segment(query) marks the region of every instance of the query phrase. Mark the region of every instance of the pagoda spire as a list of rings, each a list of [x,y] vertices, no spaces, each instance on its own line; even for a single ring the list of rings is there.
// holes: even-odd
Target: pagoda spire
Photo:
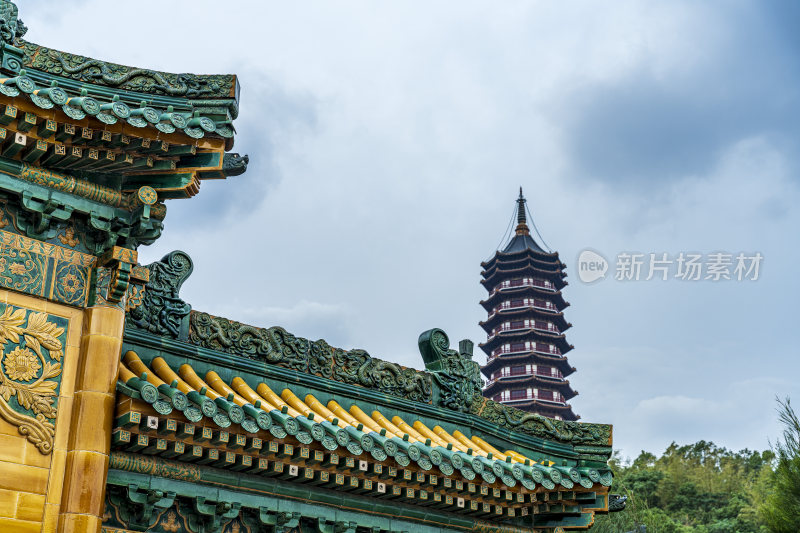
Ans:
[[[527,222],[525,204],[526,204],[526,200],[523,194],[522,187],[520,187],[520,192],[519,197],[517,201],[518,206],[517,209],[517,216],[518,224],[515,230],[516,235],[530,235],[530,231]]]

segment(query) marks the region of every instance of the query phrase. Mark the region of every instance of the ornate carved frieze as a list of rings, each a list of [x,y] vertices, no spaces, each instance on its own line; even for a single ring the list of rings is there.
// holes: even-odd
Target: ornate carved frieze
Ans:
[[[495,424],[509,429],[541,438],[560,441],[576,445],[610,446],[612,426],[604,424],[588,424],[570,421],[557,420],[545,417],[539,414],[530,413],[483,398],[475,398],[469,411]]]
[[[200,471],[198,467],[190,463],[186,463],[160,460],[154,457],[123,453],[113,453],[110,458],[109,468],[122,470],[183,481],[196,482],[200,481]]]
[[[323,340],[313,341],[295,336],[279,327],[259,328],[204,313],[193,311],[190,315],[189,342],[214,350],[230,353],[313,374],[345,383],[375,389],[385,393],[424,403],[432,403],[432,379],[430,374],[373,358],[364,350],[344,350],[332,347]]]
[[[89,293],[91,271],[96,261],[95,257],[63,247],[32,239],[0,229],[0,287],[32,295],[51,299],[60,303],[79,307],[86,306]]]
[[[17,427],[21,433],[44,454],[49,454],[53,448],[58,393],[60,386],[68,320],[52,315],[6,304],[0,304],[0,345],[2,352],[0,362],[0,417]]]
[[[20,40],[19,45],[24,54],[23,66],[82,82],[143,93],[192,98],[228,98],[233,96],[236,82],[234,75],[198,75],[187,73],[174,74],[139,68],[130,67],[55,50]]]

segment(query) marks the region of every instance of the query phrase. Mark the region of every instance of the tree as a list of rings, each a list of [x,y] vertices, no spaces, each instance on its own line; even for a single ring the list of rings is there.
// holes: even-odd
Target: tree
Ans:
[[[766,533],[755,503],[762,501],[770,486],[775,454],[771,451],[755,452],[747,449],[735,452],[705,440],[689,445],[670,444],[661,456],[644,451],[632,461],[623,459],[617,454],[608,462],[614,474],[614,481],[611,491],[628,497],[626,510],[598,517],[592,533],[618,533],[636,531],[642,526],[646,526],[647,533]]]
[[[791,406],[790,399],[787,398],[783,401],[778,400],[779,419],[784,426],[783,436],[775,447],[777,458],[777,465],[771,478],[772,482],[763,504],[759,509],[760,514],[764,522],[772,533],[796,533],[800,531],[800,420]]]

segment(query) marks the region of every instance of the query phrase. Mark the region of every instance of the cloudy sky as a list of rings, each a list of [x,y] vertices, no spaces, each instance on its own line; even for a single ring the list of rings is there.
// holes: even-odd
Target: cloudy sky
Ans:
[[[480,262],[494,254],[509,220],[519,185],[523,186],[539,231],[568,266],[570,360],[579,371],[569,378],[580,394],[571,402],[584,421],[614,423],[616,445],[628,455],[703,439],[732,448],[764,448],[778,437],[774,397],[790,395],[800,404],[798,309],[800,116],[800,9],[796,2],[472,2],[305,2],[138,0],[123,14],[123,2],[23,0],[18,3],[32,42],[117,62],[175,72],[238,73],[243,90],[235,151],[251,155],[248,173],[224,182],[206,182],[194,200],[170,202],[164,237],[139,253],[145,263],[177,248],[192,255],[196,267],[182,294],[195,308],[260,326],[281,325],[297,334],[421,368],[415,339],[431,326],[445,328],[454,344],[462,337],[482,341]],[[619,253],[762,253],[758,281],[614,281],[614,257]],[[612,264],[606,279],[585,285],[577,277],[577,255],[587,247],[601,252]]]

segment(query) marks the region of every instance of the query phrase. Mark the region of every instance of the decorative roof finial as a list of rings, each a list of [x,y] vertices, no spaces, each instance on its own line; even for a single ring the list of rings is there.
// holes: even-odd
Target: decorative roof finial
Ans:
[[[27,32],[27,28],[22,21],[18,19],[18,8],[14,3],[8,0],[0,0],[0,39],[4,42],[12,45]]]
[[[526,212],[525,206],[526,200],[523,195],[522,188],[520,186],[520,193],[519,197],[517,201],[518,205],[518,210],[517,214],[518,224],[515,231],[516,235],[530,235],[529,229],[527,225]]]

